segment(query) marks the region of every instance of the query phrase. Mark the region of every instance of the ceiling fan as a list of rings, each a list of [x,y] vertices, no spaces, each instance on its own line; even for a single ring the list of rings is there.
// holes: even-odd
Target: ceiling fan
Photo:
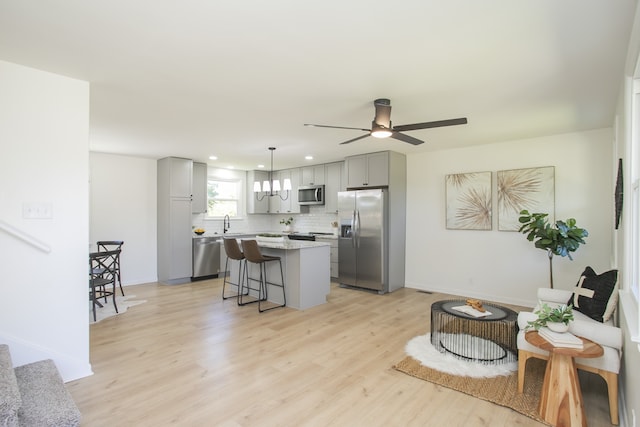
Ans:
[[[382,98],[374,100],[375,116],[370,129],[312,124],[303,124],[306,126],[329,128],[358,130],[367,132],[367,134],[342,142],[341,145],[346,144],[371,136],[379,138],[385,138],[389,137],[415,145],[423,144],[424,141],[399,132],[439,127],[466,124],[468,118],[460,118],[411,124],[406,125],[392,126],[390,118],[391,109],[390,100]]]

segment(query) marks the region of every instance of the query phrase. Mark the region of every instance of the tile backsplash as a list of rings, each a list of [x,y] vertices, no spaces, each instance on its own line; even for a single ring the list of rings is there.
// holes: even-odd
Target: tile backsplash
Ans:
[[[231,219],[229,232],[233,233],[254,232],[284,232],[284,225],[280,224],[280,220],[293,217],[294,221],[291,227],[292,231],[303,232],[327,232],[332,233],[336,230],[330,224],[338,220],[337,214],[325,213],[323,206],[309,206],[309,213],[299,214],[255,214],[247,215],[241,219]],[[223,234],[223,221],[220,219],[205,219],[205,214],[193,214],[192,219],[192,226],[195,228],[202,228],[206,230],[205,235]]]

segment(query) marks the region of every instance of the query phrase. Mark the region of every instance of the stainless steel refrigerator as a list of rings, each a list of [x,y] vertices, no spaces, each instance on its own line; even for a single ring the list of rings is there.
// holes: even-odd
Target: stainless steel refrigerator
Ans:
[[[390,221],[389,214],[389,195],[387,189],[343,191],[338,193],[338,210],[340,230],[339,241],[339,284],[374,290],[383,293],[404,286],[404,247],[401,254],[402,283],[394,283],[390,290],[389,281],[389,269],[390,261],[397,263],[401,261],[390,257],[389,234]]]

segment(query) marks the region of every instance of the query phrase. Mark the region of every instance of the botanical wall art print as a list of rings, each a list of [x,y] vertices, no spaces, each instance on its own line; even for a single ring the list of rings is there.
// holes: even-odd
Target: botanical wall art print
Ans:
[[[555,170],[553,166],[545,167],[497,171],[498,212],[498,231],[518,231],[520,224],[518,220],[521,210],[525,209],[532,213],[549,213],[549,223],[555,223]]]
[[[475,172],[471,173],[450,174],[445,176],[446,202],[446,228],[454,230],[492,230],[492,197],[491,172]]]

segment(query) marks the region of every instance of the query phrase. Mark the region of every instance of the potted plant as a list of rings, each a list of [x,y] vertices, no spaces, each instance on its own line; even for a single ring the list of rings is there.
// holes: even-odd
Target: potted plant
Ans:
[[[527,239],[534,242],[535,247],[541,249],[546,250],[549,258],[550,286],[553,290],[553,274],[552,265],[553,255],[567,256],[572,261],[571,253],[577,250],[580,245],[586,243],[584,238],[588,236],[587,230],[576,226],[576,219],[570,218],[565,221],[557,220],[553,226],[547,222],[548,213],[529,213],[526,209],[520,212],[519,222],[522,224],[518,231],[527,235]]]
[[[539,317],[534,321],[529,321],[526,328],[533,328],[538,331],[542,327],[547,327],[553,331],[558,332],[567,332],[569,323],[574,317],[571,305],[566,305],[564,304],[557,307],[553,308],[546,304],[543,304],[541,308],[534,312]]]
[[[289,217],[288,219],[282,219],[280,220],[280,224],[284,224],[285,226],[285,231],[290,231],[291,229],[291,225],[293,222],[293,217]]]

